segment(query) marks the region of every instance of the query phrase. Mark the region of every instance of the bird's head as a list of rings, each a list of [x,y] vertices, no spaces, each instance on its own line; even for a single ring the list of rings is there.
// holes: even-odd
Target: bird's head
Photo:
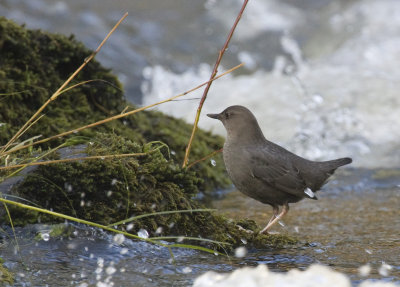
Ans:
[[[227,131],[227,135],[228,139],[241,139],[241,141],[249,140],[250,141],[255,140],[264,139],[262,132],[254,115],[246,107],[238,105],[227,107],[222,113],[216,114],[207,114],[208,117],[220,120],[224,126]]]

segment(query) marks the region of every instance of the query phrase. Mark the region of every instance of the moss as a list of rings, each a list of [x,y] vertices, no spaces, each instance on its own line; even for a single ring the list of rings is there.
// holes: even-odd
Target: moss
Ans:
[[[33,172],[28,174],[22,183],[15,187],[19,197],[26,198],[44,208],[98,223],[108,225],[141,214],[163,211],[206,208],[192,198],[198,193],[198,187],[202,180],[198,177],[194,171],[183,169],[171,159],[166,156],[160,148],[144,156],[115,159],[93,160],[69,163],[62,163],[39,167]],[[161,226],[163,235],[178,235],[207,238],[232,244],[228,249],[241,245],[244,240],[248,241],[249,245],[262,246],[282,246],[282,238],[257,235],[258,227],[253,221],[244,220],[239,222],[235,222],[222,216],[207,212],[181,213],[159,216],[148,217],[135,221],[133,228],[129,231],[135,234],[142,228],[146,229],[152,236],[156,236],[155,231]],[[147,145],[141,146],[123,137],[112,134],[98,134],[91,145],[87,147],[85,152],[89,155],[101,155],[130,152],[139,153],[155,149]],[[57,220],[47,215],[40,215],[33,213],[22,214],[20,209],[10,207],[11,216],[19,220],[14,220],[14,224],[22,223],[24,219],[31,223],[40,218],[40,222],[53,222]],[[220,249],[220,245],[210,247]],[[15,214],[19,209],[19,215]]]
[[[13,275],[10,271],[3,266],[3,260],[0,256],[0,286],[11,286],[14,284],[14,280]]]
[[[62,84],[83,62],[92,52],[81,43],[75,40],[73,36],[67,37],[62,35],[49,33],[38,30],[28,30],[0,16],[0,146],[6,143],[14,134],[32,115]],[[46,137],[101,120],[115,114],[119,114],[126,106],[133,106],[125,100],[120,82],[109,70],[102,67],[97,61],[93,60],[75,78],[74,83],[89,80],[98,80],[73,89],[61,95],[44,110],[45,116],[25,134],[20,139],[24,140],[39,135]],[[173,152],[170,156],[178,163],[183,162],[185,148],[191,132],[191,126],[183,121],[154,111],[143,111],[132,116],[118,120],[93,128],[81,131],[80,135],[92,137],[98,132],[113,132],[141,144],[151,141],[161,141],[167,143]],[[217,166],[213,167],[209,162],[204,162],[192,167],[201,178],[207,178],[200,187],[203,191],[226,187],[230,182],[224,170],[221,156],[216,156]],[[194,141],[190,159],[197,160],[222,147],[223,139],[208,132],[199,130]],[[66,139],[60,139],[47,142],[42,148],[55,147]]]

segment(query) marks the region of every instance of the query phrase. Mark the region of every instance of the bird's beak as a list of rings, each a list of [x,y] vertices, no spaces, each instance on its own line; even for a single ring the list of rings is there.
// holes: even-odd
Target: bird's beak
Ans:
[[[221,114],[207,114],[208,117],[215,119],[219,119],[220,115]]]

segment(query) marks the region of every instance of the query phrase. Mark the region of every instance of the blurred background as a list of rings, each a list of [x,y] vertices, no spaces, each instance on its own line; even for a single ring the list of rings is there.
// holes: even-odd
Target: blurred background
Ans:
[[[355,160],[353,166],[371,168],[400,167],[400,115],[400,71],[398,67],[400,58],[400,0],[251,0],[235,33],[230,46],[223,59],[220,72],[244,61],[246,66],[213,84],[203,110],[199,126],[224,135],[222,124],[207,118],[205,114],[209,112],[220,112],[229,105],[240,104],[247,106],[255,113],[267,138],[311,159],[327,160],[338,156],[351,156]],[[66,1],[44,0],[0,0],[0,14],[32,28],[73,35],[93,50],[125,11],[130,14],[103,48],[97,59],[116,73],[124,85],[126,97],[135,104],[144,105],[173,96],[208,80],[218,52],[221,48],[242,4],[240,0],[153,0],[139,1],[117,0],[72,0]],[[185,98],[190,99],[173,102],[157,107],[161,111],[183,118],[192,124],[202,90]]]

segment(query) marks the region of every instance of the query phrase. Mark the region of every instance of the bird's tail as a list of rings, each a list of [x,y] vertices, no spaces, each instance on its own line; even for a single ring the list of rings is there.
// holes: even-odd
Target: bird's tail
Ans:
[[[322,162],[324,169],[328,170],[332,170],[331,171],[333,174],[334,170],[341,166],[349,164],[352,162],[352,159],[347,157],[346,158],[342,158],[328,161]]]

